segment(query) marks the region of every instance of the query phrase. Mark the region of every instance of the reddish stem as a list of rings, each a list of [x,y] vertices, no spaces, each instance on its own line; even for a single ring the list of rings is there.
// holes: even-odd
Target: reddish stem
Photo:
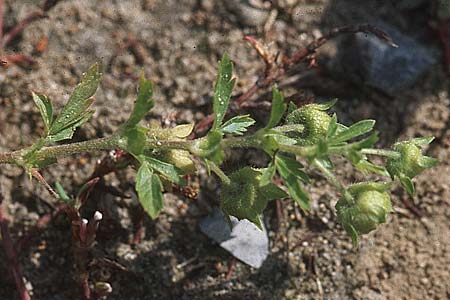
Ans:
[[[0,45],[2,44],[3,34],[3,22],[4,6],[4,0],[0,0]]]
[[[132,244],[135,245],[140,244],[144,233],[144,222],[145,212],[142,207],[143,206],[140,206],[138,216],[135,225],[135,230],[134,232]]]
[[[9,229],[8,225],[8,221],[5,217],[3,213],[2,207],[0,206],[0,229],[2,237],[2,242],[9,265],[9,268],[13,276],[21,300],[29,300],[31,299],[26,288],[18,261],[17,253],[14,248]],[[1,197],[0,199],[0,204],[1,206]]]
[[[232,272],[233,272],[236,260],[235,258],[232,258],[229,264],[228,270],[226,275],[225,278],[226,280],[230,280],[231,278]]]
[[[36,11],[31,13],[26,17],[18,23],[7,33],[3,36],[3,39],[0,45],[2,49],[3,48],[6,47],[10,42],[26,28],[29,24],[38,19],[45,17],[45,13],[41,10]]]
[[[36,63],[34,59],[28,56],[21,54],[13,54],[9,55],[6,55],[5,57],[5,61],[2,63],[5,65],[9,63],[13,64],[22,63],[22,62],[27,64],[32,65]]]
[[[446,20],[444,21],[440,21],[438,25],[437,30],[438,35],[443,47],[444,57],[444,62],[446,71],[450,76],[450,20]]]

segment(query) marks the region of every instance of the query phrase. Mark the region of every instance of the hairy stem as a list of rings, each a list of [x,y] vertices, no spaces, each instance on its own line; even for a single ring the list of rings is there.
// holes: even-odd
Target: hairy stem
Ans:
[[[347,202],[351,203],[353,202],[353,198],[352,197],[344,186],[332,172],[327,168],[323,164],[320,160],[316,159],[314,159],[312,163],[317,169],[319,169],[324,176],[332,185],[336,187],[343,197]]]
[[[382,156],[383,156],[396,159],[401,157],[399,156],[402,156],[398,152],[390,150],[380,149],[366,148],[368,149],[362,149],[359,151],[363,154],[375,155]]]
[[[213,162],[209,161],[208,163],[211,170],[212,171],[220,178],[222,182],[226,184],[230,184],[231,182],[231,181],[227,175]]]

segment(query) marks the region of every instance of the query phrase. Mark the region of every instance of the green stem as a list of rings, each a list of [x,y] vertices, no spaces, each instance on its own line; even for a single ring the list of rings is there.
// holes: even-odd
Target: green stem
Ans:
[[[40,159],[65,157],[84,152],[98,151],[118,149],[126,150],[126,140],[119,135],[112,135],[112,136],[74,143],[45,147],[35,152],[36,158]],[[169,149],[178,149],[189,150],[192,141],[157,140],[155,141],[149,140],[146,144],[147,149],[160,149],[164,150]],[[24,149],[11,152],[0,153],[0,164],[13,164],[22,165],[25,159],[29,149]]]
[[[328,181],[335,186],[338,190],[343,196],[344,199],[351,204],[353,202],[353,198],[344,186],[338,179],[329,169],[325,167],[321,161],[317,159],[314,159],[311,164],[318,168]]]
[[[211,170],[220,178],[222,182],[228,185],[232,182],[231,181],[229,177],[213,162],[212,161],[208,161],[208,164]]]
[[[310,156],[316,152],[315,146],[305,146],[289,145],[285,145],[281,144],[280,146],[279,144],[279,150],[282,151],[287,152],[301,156],[306,157]]]
[[[259,137],[258,139],[258,135],[254,134],[256,135],[252,135],[244,137],[234,137],[224,138],[221,143],[223,148],[249,148],[251,147],[256,148],[260,148],[261,143]]]
[[[373,155],[384,156],[396,159],[401,157],[400,153],[395,151],[390,150],[380,149],[366,148],[368,149],[361,149],[359,153]]]

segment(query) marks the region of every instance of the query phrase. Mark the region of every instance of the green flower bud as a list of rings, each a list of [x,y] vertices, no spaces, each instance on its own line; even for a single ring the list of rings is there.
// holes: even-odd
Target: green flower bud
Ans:
[[[413,139],[412,141],[408,141],[396,143],[392,149],[400,153],[400,158],[389,158],[387,162],[386,167],[392,178],[396,176],[400,178],[406,177],[411,178],[415,177],[427,168],[434,166],[437,162],[437,160],[433,158],[429,157],[423,155],[422,150],[419,146],[423,144],[420,139]]]
[[[322,138],[326,137],[329,124],[330,124],[331,118],[326,111],[325,112],[322,105],[314,104],[310,104],[293,111],[287,115],[286,120],[286,125],[300,124],[304,126],[304,129],[301,131],[291,131],[286,133],[287,136],[293,138],[297,140],[297,144],[306,146],[315,144]]]
[[[354,200],[350,201],[343,196],[336,204],[337,215],[344,228],[352,237],[354,243],[356,243],[358,234],[366,234],[375,229],[380,223],[385,223],[387,214],[392,211],[392,207],[389,195],[385,190],[390,186],[387,184],[370,182],[356,184],[349,187],[348,192]]]
[[[169,150],[164,152],[161,157],[163,161],[167,162],[174,165],[185,172],[185,173],[190,174],[195,173],[196,169],[194,164],[190,157],[190,156],[189,152],[185,150],[173,149],[174,150]]]
[[[221,209],[225,214],[234,216],[239,219],[247,219],[252,222],[260,228],[262,228],[260,216],[270,200],[279,198],[283,198],[287,196],[285,192],[272,183],[266,185],[261,187],[260,182],[262,171],[260,170],[249,167],[245,167],[230,175],[230,184],[223,185],[221,191]]]

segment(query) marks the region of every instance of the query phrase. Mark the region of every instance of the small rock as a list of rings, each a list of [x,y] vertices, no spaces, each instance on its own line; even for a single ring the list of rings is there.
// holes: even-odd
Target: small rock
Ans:
[[[236,17],[238,22],[246,26],[255,27],[263,25],[266,21],[269,15],[269,11],[268,10],[255,7],[248,1],[242,0],[225,0],[224,3],[227,9]]]
[[[238,221],[235,217],[230,218],[234,229],[231,230],[222,212],[218,209],[214,209],[211,216],[209,216],[202,220],[200,224],[200,228],[202,232],[215,241],[220,244],[220,246],[229,252],[235,257],[245,263],[255,268],[259,268],[263,264],[269,253],[269,242],[265,228],[263,231],[259,230],[255,225],[247,220]]]
[[[436,61],[434,51],[420,44],[412,38],[404,34],[395,28],[384,23],[377,23],[376,26],[389,34],[399,48],[395,48],[382,41],[375,36],[359,33],[351,36],[338,46],[338,55],[333,68],[342,73],[351,80],[356,83],[372,87],[378,89],[387,94],[393,96],[399,92],[412,86],[419,78],[423,74],[430,69]]]

